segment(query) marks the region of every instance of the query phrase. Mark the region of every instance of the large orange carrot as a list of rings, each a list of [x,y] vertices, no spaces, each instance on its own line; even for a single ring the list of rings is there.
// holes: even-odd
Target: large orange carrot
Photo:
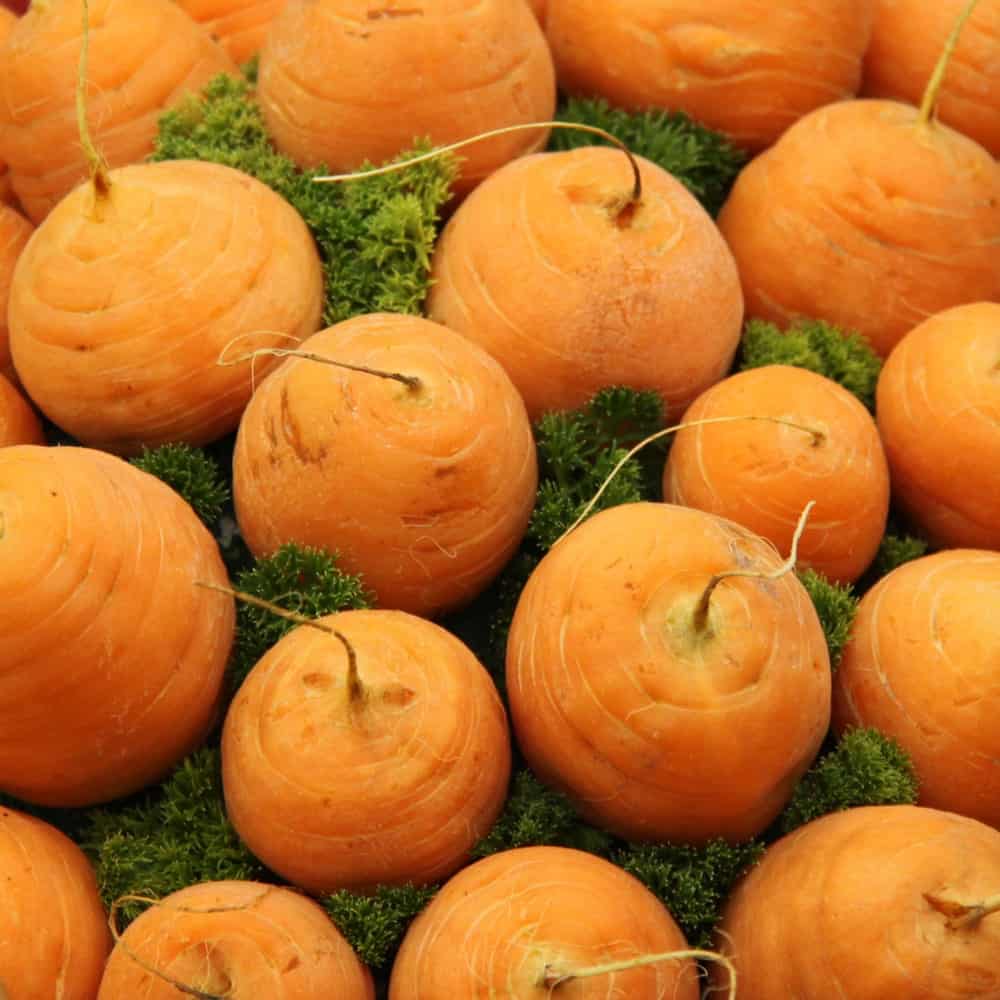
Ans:
[[[123,167],[75,190],[47,217],[18,261],[12,285],[9,310],[11,349],[17,371],[27,391],[47,417],[85,444],[128,455],[167,442],[206,443],[234,430],[251,393],[250,364],[222,367],[216,363],[224,346],[238,336],[245,348],[293,345],[313,333],[321,323],[323,284],[319,254],[304,221],[290,205],[262,183],[232,168],[199,161],[170,161]],[[255,367],[262,376],[276,361],[265,357]]]
[[[570,795],[588,820],[632,839],[705,841],[718,836],[739,840],[761,832],[776,816],[818,750],[830,724],[830,659],[816,611],[806,591],[769,543],[736,524],[703,512],[670,504],[640,503],[613,507],[591,517],[554,546],[531,575],[515,610],[507,651],[507,676],[511,713],[518,744],[538,777]]]
[[[318,904],[287,888],[253,882],[221,881],[193,885],[154,902],[119,937],[101,981],[97,1000],[174,1000],[184,994],[200,998],[217,997],[252,1000],[375,1000],[371,975]]]
[[[562,88],[573,94],[605,97],[613,104],[636,110],[657,106],[684,111],[700,122],[727,133],[736,143],[755,151],[770,145],[794,121],[817,107],[855,95],[860,84],[862,59],[871,33],[872,0],[783,0],[779,13],[767,0],[715,0],[708,6],[700,0],[549,0],[545,24]]]
[[[738,263],[749,315],[786,325],[799,316],[819,318],[862,333],[883,358],[910,329],[934,313],[968,302],[1000,300],[1000,270],[997,266],[997,241],[1000,237],[1000,164],[977,143],[934,119],[935,100],[942,76],[937,73],[928,85],[921,108],[886,100],[858,100],[835,103],[805,116],[742,171],[718,219]]]
[[[339,551],[343,567],[363,575],[381,605],[431,617],[468,602],[482,591],[514,553],[524,533],[534,501],[537,479],[536,451],[523,402],[502,367],[474,343],[439,325],[413,315],[371,314],[337,324],[301,344],[305,357],[291,357],[259,386],[241,422],[234,457],[234,498],[242,534],[255,555],[269,554],[288,541]],[[238,343],[228,353],[240,357]]]
[[[159,114],[190,91],[196,91],[219,72],[236,72],[236,67],[221,48],[171,0],[94,0],[88,5],[92,48],[88,81],[88,118],[97,142],[112,167],[138,162],[152,151]],[[60,199],[87,177],[87,163],[81,154],[75,100],[83,23],[83,0],[36,0],[11,32],[0,52],[0,154],[9,164],[12,185],[29,218],[38,224]]]
[[[812,1000],[884,1000],[889,997],[910,1000],[994,1000],[1000,975],[1000,832],[954,814],[910,806],[883,806],[851,809],[820,818],[774,844],[731,894],[719,930],[719,948],[731,958],[739,973],[739,1000],[773,1000],[796,997]],[[724,972],[714,977],[716,989],[724,989],[728,981]]]
[[[995,723],[1000,713],[995,651],[1000,645],[1000,622],[995,611],[1000,595],[1000,553],[968,549],[952,549],[908,562],[881,579],[862,600],[834,682],[834,726],[839,732],[853,726],[874,727],[894,739],[910,756],[919,780],[919,804],[967,815],[1000,828],[1000,733]]]
[[[47,823],[17,811],[0,807],[0,884],[3,888],[3,904],[0,908],[0,996],[7,1000],[31,1000],[57,997],[61,1000],[94,1000],[111,943],[106,916],[98,894],[94,871],[82,851],[65,835]]]
[[[506,796],[510,767],[510,748],[505,712],[491,678],[469,650],[457,639],[435,624],[400,611],[345,611],[296,628],[267,653],[243,683],[226,717],[222,740],[223,778],[227,811],[242,840],[270,869],[311,892],[324,893],[344,888],[369,892],[380,884],[429,884],[453,873],[494,823]]]
[[[428,4],[401,4],[392,0],[289,0],[285,10],[274,20],[261,56],[259,95],[265,119],[278,147],[304,167],[323,164],[336,171],[354,170],[365,162],[389,161],[422,136],[439,145],[503,126],[549,119],[555,110],[555,79],[551,56],[541,29],[524,0],[450,0]],[[545,145],[545,129],[499,137],[467,149],[457,188],[465,192],[506,161]]]
[[[224,669],[233,638],[234,612],[232,599],[195,587],[196,579],[226,584],[227,575],[214,539],[188,505],[162,482],[108,454],[71,447],[48,448],[24,445],[0,449],[0,718],[0,789],[25,800],[51,805],[84,805],[123,796],[157,779],[203,739],[215,715]]]
[[[695,960],[707,957],[704,952],[690,950],[670,913],[637,879],[603,859],[580,851],[557,847],[530,847],[495,854],[454,875],[411,925],[392,968],[389,1000],[442,1000],[477,997],[510,997],[519,1000],[603,1000],[620,997],[632,1000],[695,1000],[700,995]]]
[[[977,303],[952,308],[930,318],[905,335],[887,359],[877,385],[877,420],[890,467],[894,500],[923,536],[937,546],[1000,549],[1000,303]]]
[[[875,421],[858,399],[836,383],[801,367],[774,365],[744,371],[718,383],[700,396],[684,415],[684,422],[745,415],[770,416],[820,430],[814,439],[783,423],[753,420],[703,424],[678,431],[663,476],[664,499],[731,519],[771,541],[783,556],[788,557],[799,514],[811,499],[817,503],[802,535],[798,550],[801,567],[815,569],[834,581],[849,583],[860,577],[874,558],[884,533],[889,505],[889,473]]]
[[[599,389],[613,383],[660,392],[672,416],[728,371],[739,339],[743,305],[735,262],[710,217],[681,183],[652,163],[636,157],[641,192],[627,160],[619,151],[593,146],[568,152],[539,154],[510,163],[491,176],[460,206],[445,228],[435,250],[427,314],[481,345],[503,364],[525,400],[530,415],[581,406]]]

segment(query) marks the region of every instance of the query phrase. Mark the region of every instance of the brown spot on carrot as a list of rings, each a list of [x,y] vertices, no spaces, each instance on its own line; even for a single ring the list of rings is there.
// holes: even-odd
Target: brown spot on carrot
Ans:
[[[332,683],[332,679],[328,674],[313,672],[303,676],[302,681],[306,687],[322,690],[328,689]]]
[[[368,20],[391,19],[418,16],[423,16],[424,12],[422,8],[381,8],[367,11],[367,16]]]

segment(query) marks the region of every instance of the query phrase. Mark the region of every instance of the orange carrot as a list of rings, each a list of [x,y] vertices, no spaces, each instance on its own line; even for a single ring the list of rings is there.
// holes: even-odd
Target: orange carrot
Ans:
[[[11,289],[9,312],[11,351],[24,387],[45,415],[84,444],[127,455],[168,442],[208,443],[235,429],[251,393],[250,363],[224,368],[215,363],[226,344],[239,335],[245,347],[294,345],[321,325],[323,282],[318,250],[301,217],[287,202],[262,183],[232,168],[199,161],[169,161],[125,167],[103,174],[103,182],[80,186],[50,214],[18,261]],[[262,377],[275,362],[263,357],[255,368]]]
[[[354,0],[292,0],[274,21],[260,58],[259,96],[265,120],[278,148],[304,167],[323,164],[336,171],[354,170],[365,162],[387,162],[423,136],[440,145],[500,126],[552,118],[556,98],[553,62],[541,29],[523,0],[457,0],[429,5],[400,4],[392,0],[360,4]],[[469,148],[456,189],[465,192],[506,161],[544,146],[548,133],[540,130],[499,137]]]
[[[0,202],[12,205],[16,205],[16,198],[14,194],[7,163],[0,159]],[[10,32],[18,21],[18,15],[6,7],[0,7],[0,51],[2,51],[2,46]]]
[[[697,510],[667,504],[641,503],[616,506],[593,516],[554,546],[531,575],[517,605],[507,648],[507,679],[512,719],[519,747],[540,779],[568,794],[591,822],[630,839],[704,841],[719,836],[739,840],[761,832],[775,818],[819,748],[829,725],[831,680],[828,651],[814,607],[806,591],[766,541],[734,523]]]
[[[876,14],[870,45],[865,56],[862,92],[865,96],[895,99],[917,104],[953,25],[967,0],[945,0],[939,3],[927,3],[922,0],[876,0]],[[970,17],[968,28],[959,39],[940,93],[936,111],[940,120],[973,139],[995,156],[1000,156],[1000,106],[995,98],[1000,89],[1000,63],[996,56],[1000,43],[1000,4],[987,2],[980,4]]]
[[[159,115],[189,92],[196,91],[217,73],[237,71],[225,52],[171,0],[130,0],[126,5],[108,0],[92,0],[89,12],[93,50],[88,76],[88,117],[97,142],[112,167],[141,161],[152,150]],[[83,0],[47,0],[35,3],[18,22],[0,52],[0,154],[9,163],[12,185],[30,220],[39,223],[58,201],[87,177],[87,165],[81,154],[74,99],[83,26]]]
[[[318,904],[287,888],[253,882],[219,881],[193,885],[152,904],[121,935],[107,964],[96,1000],[175,1000],[184,993],[199,998],[241,998],[265,1000],[375,1000],[371,975]]]
[[[410,926],[393,965],[389,990],[389,1000],[443,1000],[447,998],[508,997],[526,1000],[567,997],[591,1000],[620,997],[632,1000],[696,1000],[700,994],[695,959],[712,959],[712,953],[690,949],[670,913],[638,880],[600,857],[562,847],[530,847],[498,853],[474,864],[451,879]]]
[[[343,568],[362,575],[382,606],[431,617],[468,602],[484,589],[514,553],[526,529],[538,484],[536,450],[523,402],[502,367],[474,343],[430,321],[414,316],[371,314],[342,322],[306,340],[300,347],[307,356],[290,358],[260,385],[241,420],[234,457],[234,497],[241,533],[255,555],[269,555],[288,540],[339,552]],[[400,375],[404,381],[350,369],[351,365]],[[230,354],[243,357],[235,343]]]
[[[739,1000],[775,1000],[779,998],[878,1000],[891,997],[912,1000],[993,1000],[1000,977],[1000,831],[952,814],[911,806],[854,808],[820,818],[775,843],[730,895],[719,929],[720,950],[730,957],[739,973]],[[713,976],[717,989],[726,987],[726,975]],[[992,902],[994,909],[975,909],[981,902]]]
[[[237,64],[243,64],[260,51],[272,21],[284,8],[287,0],[175,0],[192,18],[203,26]]]
[[[822,433],[814,439],[786,425],[761,421],[707,424],[679,431],[670,452],[662,483],[667,501],[694,507],[733,520],[771,541],[783,556],[788,557],[798,516],[809,499],[818,502],[801,538],[799,553],[801,567],[815,569],[834,581],[847,584],[859,578],[874,558],[884,533],[889,505],[889,473],[875,421],[856,397],[833,381],[801,368],[774,364],[733,375],[703,393],[687,411],[683,422],[749,414],[777,417],[819,429]]]
[[[678,180],[650,162],[635,157],[642,187],[636,195],[633,170],[619,151],[594,146],[563,153],[549,153],[523,158],[501,168],[465,200],[446,225],[434,253],[428,315],[481,345],[505,367],[521,393],[533,420],[545,411],[581,407],[599,389],[612,383],[660,392],[672,416],[728,371],[739,340],[743,303],[733,258],[708,214]]]
[[[997,266],[997,240],[1000,235],[1000,165],[979,145],[933,118],[941,74],[928,83],[921,109],[889,100],[840,101],[807,115],[743,170],[719,216],[719,225],[738,262],[748,314],[784,325],[799,317],[819,318],[862,333],[883,358],[910,329],[934,313],[967,302],[1000,300],[1000,270]],[[947,49],[938,67],[946,67]]]
[[[834,682],[834,727],[840,732],[851,726],[874,727],[896,740],[911,757],[919,780],[919,804],[963,814],[1000,828],[1000,734],[994,722],[1000,713],[1000,691],[997,686],[995,650],[1000,642],[1000,625],[994,610],[1000,594],[1000,553],[968,549],[953,549],[908,562],[881,579],[862,600]]]
[[[40,421],[28,402],[8,379],[0,373],[0,447],[18,444],[44,444],[45,440]]]
[[[709,9],[696,0],[550,0],[545,24],[561,88],[572,94],[604,97],[613,104],[634,110],[657,107],[681,110],[754,152],[772,144],[789,125],[815,108],[856,94],[860,83],[862,60],[870,36],[873,13],[872,0],[784,0],[778,17],[772,4],[758,0],[714,0]]]
[[[1000,304],[983,302],[956,307],[929,318],[903,337],[883,367],[877,387],[877,418],[890,468],[894,500],[920,533],[937,546],[1000,549]]]
[[[233,639],[234,615],[232,599],[194,587],[198,578],[225,584],[228,578],[214,539],[188,505],[163,483],[115,457],[83,448],[23,446],[0,448],[0,718],[0,789],[27,801],[50,805],[86,805],[128,794],[156,780],[201,742],[214,719],[225,665]]]
[[[57,997],[61,1000],[94,1000],[111,941],[93,870],[83,852],[65,835],[47,823],[17,811],[0,807],[0,882],[3,886],[3,905],[0,909],[0,997],[11,1000]]]
[[[505,712],[492,680],[468,648],[438,625],[402,612],[366,610],[329,615],[292,631],[260,660],[241,687],[227,715],[222,740],[223,780],[228,815],[245,843],[270,869],[310,892],[372,891],[380,884],[430,884],[453,873],[495,822],[506,795],[510,769],[510,748]]]

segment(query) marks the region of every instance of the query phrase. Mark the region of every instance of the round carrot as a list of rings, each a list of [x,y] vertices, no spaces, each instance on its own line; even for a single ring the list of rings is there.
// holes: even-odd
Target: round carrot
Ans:
[[[480,344],[503,364],[524,398],[533,420],[545,411],[578,408],[609,383],[658,391],[673,416],[727,372],[739,341],[743,304],[734,260],[710,217],[682,184],[653,163],[635,157],[642,187],[637,200],[629,163],[619,151],[593,146],[568,152],[539,154],[510,163],[491,176],[459,207],[442,232],[433,257],[428,315]]]
[[[876,0],[876,12],[871,41],[865,56],[862,92],[865,96],[895,99],[917,104],[956,19],[967,0],[951,0],[930,4],[915,0]],[[940,120],[975,140],[995,156],[1000,156],[1000,106],[995,98],[1000,89],[1000,63],[996,56],[1000,43],[1000,6],[993,2],[979,3],[970,18],[968,28],[959,39],[940,93],[937,110]]]
[[[445,3],[401,5],[384,0],[360,5],[356,0],[292,0],[274,21],[260,58],[259,96],[265,120],[278,148],[304,167],[324,164],[332,170],[350,171],[366,163],[390,160],[423,137],[441,145],[501,126],[551,119],[555,107],[555,80],[551,56],[541,29],[523,0],[449,0]],[[499,137],[470,148],[465,155],[456,189],[464,193],[507,160],[544,147],[548,133],[543,129]]]
[[[45,440],[40,421],[30,405],[9,380],[0,373],[0,447],[19,444],[44,444]]]
[[[739,972],[739,1000],[773,1000],[778,997],[807,997],[811,1000],[883,1000],[893,996],[910,1000],[993,1000],[1000,977],[1000,831],[946,812],[910,806],[882,806],[851,809],[820,818],[775,843],[737,886],[728,901],[719,930],[720,949],[729,956]],[[990,913],[975,910],[981,902],[993,902]],[[719,975],[714,985],[725,988],[725,975]]]
[[[245,844],[272,870],[309,892],[324,893],[344,888],[369,892],[381,884],[429,884],[451,874],[467,859],[470,849],[494,825],[506,795],[510,769],[510,749],[505,712],[490,676],[463,643],[437,625],[400,611],[358,610],[325,617],[292,631],[265,655],[243,683],[227,715],[222,740],[223,778],[227,812]]]
[[[648,840],[706,841],[717,836],[740,840],[761,832],[776,817],[818,750],[829,726],[831,681],[828,650],[810,596],[768,543],[736,524],[697,510],[666,504],[642,503],[617,506],[596,514],[557,543],[531,575],[515,610],[507,651],[507,678],[511,712],[518,744],[538,777],[569,795],[589,820],[625,838]],[[749,579],[727,576],[732,570],[751,571]]]
[[[215,40],[221,44],[232,59],[238,64],[243,64],[260,51],[272,21],[285,6],[287,0],[175,0],[192,18],[203,26]]]
[[[11,284],[16,263],[34,230],[32,225],[17,211],[9,206],[0,204],[0,376],[4,376],[16,383],[19,379],[14,369],[10,353],[7,316]]]
[[[56,806],[86,805],[126,795],[156,780],[202,741],[213,721],[234,628],[233,600],[195,587],[196,579],[227,583],[227,575],[215,541],[190,507],[162,482],[111,455],[80,448],[23,446],[0,448],[0,718],[0,789],[27,801]]]
[[[237,336],[246,347],[294,345],[314,332],[321,323],[323,280],[318,252],[304,221],[288,203],[262,183],[232,168],[199,161],[169,161],[124,167],[105,175],[106,194],[92,183],[80,187],[60,203],[39,228],[18,261],[11,288],[9,313],[11,352],[23,385],[45,415],[84,444],[127,455],[168,442],[208,443],[235,429],[252,391],[249,363],[227,368],[216,364],[220,353]],[[265,357],[254,368],[261,378],[276,361]]]
[[[786,0],[778,17],[772,5],[761,0],[714,0],[706,17],[704,4],[690,0],[550,0],[545,24],[561,88],[572,94],[604,97],[613,104],[635,110],[660,107],[683,111],[703,124],[723,132],[739,145],[755,152],[773,143],[789,125],[816,107],[853,96],[860,86],[862,59],[871,33],[872,0]]]
[[[120,936],[109,960],[95,1000],[175,1000],[184,993],[199,998],[257,998],[271,1000],[316,1000],[321,997],[342,1000],[375,1000],[371,975],[318,904],[287,888],[253,882],[219,881],[192,885],[151,904]]]
[[[7,163],[0,159],[0,202],[12,205],[16,204],[16,198],[14,194]],[[0,7],[0,51],[8,35],[18,21],[18,16],[8,6]]]
[[[742,171],[719,217],[719,225],[738,262],[748,314],[784,325],[801,316],[823,319],[863,334],[883,358],[910,329],[930,315],[966,302],[1000,300],[1000,273],[995,242],[1000,234],[1000,166],[982,146],[932,118],[937,80],[932,80],[920,109],[901,103],[874,99],[837,102],[806,115]]]
[[[787,425],[761,421],[705,424],[678,431],[662,479],[665,500],[693,507],[733,520],[771,541],[783,556],[788,557],[797,520],[808,500],[818,503],[804,530],[798,550],[801,566],[819,571],[832,580],[846,584],[859,578],[873,560],[885,531],[889,502],[889,473],[875,421],[856,397],[829,379],[801,368],[774,364],[733,375],[704,392],[686,412],[684,422],[750,414],[776,417],[820,430],[814,439]]]
[[[512,556],[526,529],[537,490],[537,460],[531,429],[521,398],[500,365],[469,340],[428,320],[413,316],[374,314],[351,319],[313,336],[300,346],[306,357],[291,357],[259,386],[240,424],[233,465],[236,513],[244,539],[256,555],[268,555],[289,541],[339,552],[343,568],[362,575],[381,605],[431,617],[466,603],[481,592]],[[403,375],[415,384],[343,367],[338,363]]]
[[[473,864],[451,879],[410,926],[393,965],[389,990],[389,1000],[444,1000],[461,997],[516,997],[521,1000],[567,997],[589,1000],[628,996],[629,1000],[697,1000],[699,994],[697,970],[682,934],[669,912],[639,881],[601,857],[562,847],[529,847],[500,853]],[[657,955],[664,960],[648,962]]]
[[[902,338],[885,363],[877,387],[877,420],[890,468],[894,500],[923,536],[937,546],[1000,549],[1000,303],[975,303],[947,310],[923,322]]]
[[[1000,553],[968,549],[953,549],[908,562],[881,579],[862,600],[834,682],[833,724],[839,732],[851,726],[874,727],[896,740],[911,757],[919,782],[919,804],[967,815],[1000,828],[1000,775],[996,763],[1000,756],[1000,735],[994,722],[1000,712],[994,651],[1000,641],[1000,624],[993,610],[1000,595]]]
[[[109,0],[92,0],[88,11],[93,52],[88,77],[88,117],[97,142],[112,167],[136,163],[152,152],[159,115],[189,92],[195,92],[220,72],[236,72],[236,67],[221,48],[171,0],[130,0],[126,5]],[[9,165],[12,185],[28,217],[38,224],[58,201],[87,177],[87,165],[81,153],[74,98],[83,26],[82,0],[48,0],[34,3],[10,33],[0,52],[0,153]]]
[[[47,823],[17,811],[0,807],[0,882],[3,886],[3,905],[0,909],[0,997],[11,1000],[57,997],[61,1000],[94,1000],[111,943],[105,912],[99,898],[94,872],[83,852],[65,835]]]

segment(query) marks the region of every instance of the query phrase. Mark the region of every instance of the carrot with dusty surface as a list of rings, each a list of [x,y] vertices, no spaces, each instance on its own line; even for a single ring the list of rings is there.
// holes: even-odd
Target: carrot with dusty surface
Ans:
[[[514,553],[526,529],[537,490],[537,459],[531,428],[520,396],[503,368],[476,344],[422,317],[372,313],[340,323],[309,338],[256,391],[240,424],[233,463],[235,508],[243,536],[256,556],[270,554],[289,540],[338,552],[343,568],[362,575],[381,606],[432,617],[467,603],[483,590]],[[241,342],[235,342],[221,359],[248,357]]]

